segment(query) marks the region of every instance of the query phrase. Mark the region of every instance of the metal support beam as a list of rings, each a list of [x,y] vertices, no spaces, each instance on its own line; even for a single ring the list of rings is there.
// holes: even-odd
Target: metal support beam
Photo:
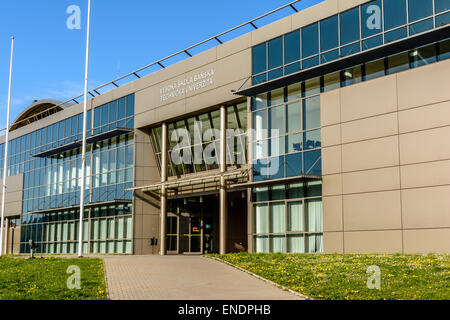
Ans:
[[[167,255],[167,243],[166,239],[167,219],[167,187],[163,184],[161,188],[160,219],[160,255]],[[167,165],[168,143],[168,128],[167,123],[162,123],[162,144],[161,167],[161,182],[164,183],[167,181]]]
[[[227,232],[228,234],[227,225],[228,220],[227,209],[227,196],[226,179],[224,175],[227,169],[227,161],[226,163],[227,155],[226,135],[227,123],[227,110],[226,106],[221,106],[220,111],[220,171],[222,175],[220,179],[220,254],[225,254],[227,250],[226,246],[227,242]]]

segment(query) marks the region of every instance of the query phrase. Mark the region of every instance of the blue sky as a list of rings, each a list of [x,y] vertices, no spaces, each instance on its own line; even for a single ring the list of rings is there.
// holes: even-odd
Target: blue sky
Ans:
[[[92,0],[91,50],[90,59],[90,88],[100,85],[205,39],[290,2],[290,0],[198,0],[194,1],[182,0],[163,1],[147,0]],[[8,84],[10,45],[10,36],[15,35],[14,75],[13,80],[11,122],[25,108],[35,100],[47,98],[62,100],[66,100],[83,93],[87,0],[15,0],[13,1],[1,1],[0,8],[0,128],[5,128]],[[69,16],[65,10],[71,5],[78,5],[81,9],[82,21],[80,30],[69,30],[66,26],[66,21]],[[295,5],[299,10],[317,3],[322,0],[303,0]],[[279,18],[290,14],[293,10],[286,9],[274,16]]]

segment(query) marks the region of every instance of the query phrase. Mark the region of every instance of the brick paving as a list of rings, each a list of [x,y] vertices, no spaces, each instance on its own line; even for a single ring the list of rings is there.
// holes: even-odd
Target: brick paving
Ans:
[[[193,255],[163,256],[152,255],[154,256],[103,256],[108,294],[111,300],[254,300],[281,300],[302,299],[302,297],[283,290],[273,285],[223,263],[200,256]]]

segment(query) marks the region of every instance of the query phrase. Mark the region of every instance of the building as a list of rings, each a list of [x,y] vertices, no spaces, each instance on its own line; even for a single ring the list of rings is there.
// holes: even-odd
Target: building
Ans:
[[[161,70],[142,77],[134,72],[135,80],[104,93],[95,92],[89,101],[88,170],[83,245],[84,253],[164,254],[208,252],[270,252],[381,253],[450,252],[450,141],[450,0],[327,0],[312,7],[245,34],[191,57],[190,49],[180,52],[188,58],[168,67],[160,61]],[[7,184],[7,252],[28,253],[28,239],[36,240],[42,253],[77,253],[77,243],[82,105],[75,99],[71,104],[48,100],[34,102],[12,123]],[[221,42],[220,35],[209,40]]]

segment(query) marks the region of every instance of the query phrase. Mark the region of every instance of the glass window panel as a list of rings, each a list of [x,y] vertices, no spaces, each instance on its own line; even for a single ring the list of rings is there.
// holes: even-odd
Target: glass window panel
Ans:
[[[285,236],[273,236],[270,238],[271,246],[271,252],[278,253],[286,253],[286,240]]]
[[[308,235],[306,239],[307,245],[307,252],[310,253],[319,253],[323,252],[323,235]]]
[[[450,10],[450,0],[435,0],[435,9],[436,13],[439,13],[448,10]]]
[[[408,0],[409,6],[408,4],[409,16],[409,22],[413,22],[418,20],[432,15],[433,13],[433,0]]]
[[[288,241],[288,247],[289,253],[305,253],[305,245],[304,236],[302,235],[288,235],[287,239]]]
[[[323,54],[321,56],[321,61],[322,65],[324,63],[330,62],[339,58],[339,50],[337,49]]]
[[[304,58],[317,54],[319,50],[319,45],[318,26],[318,22],[313,24],[306,27],[302,28],[302,57]]]
[[[269,251],[269,238],[266,236],[256,236],[255,239],[255,252],[258,253],[268,253]]]
[[[285,119],[284,115],[285,111],[284,105],[279,106],[271,108],[269,111],[270,122],[271,136],[278,136],[285,133],[284,125]]]
[[[406,53],[402,53],[388,57],[388,65],[387,74],[392,74],[403,71],[409,69],[409,56],[407,52]]]
[[[286,148],[287,153],[290,153],[299,152],[303,150],[303,133],[298,133],[296,134],[290,135],[286,137],[287,142],[286,140],[287,148]]]
[[[338,72],[334,72],[336,73],[326,74],[324,77],[324,81],[323,92],[326,92],[335,89],[340,88],[340,81],[341,83],[340,74],[342,73]]]
[[[303,231],[303,202],[299,201],[301,202],[294,202],[288,203],[288,231],[292,232],[299,231]]]
[[[257,110],[259,109],[266,108],[268,104],[267,93],[263,93],[265,94],[262,94],[252,97],[252,102],[253,110]]]
[[[320,92],[320,79],[319,77],[314,79],[305,81],[304,84],[305,84],[304,97],[307,97],[315,94],[319,94]]]
[[[316,66],[319,65],[319,56],[314,56],[314,57],[306,59],[302,61],[302,68],[305,69],[311,68]]]
[[[109,103],[109,123],[117,121],[117,117],[118,109],[117,111],[118,105],[117,101],[112,101],[114,102]]]
[[[423,47],[422,47],[412,51],[410,54],[411,62],[411,67],[414,68],[429,64],[435,62],[436,58],[436,54],[435,45],[433,44]]]
[[[320,47],[321,52],[329,50],[338,47],[339,43],[338,28],[338,17],[339,16],[335,15],[331,17],[321,21],[320,24],[320,42],[321,46]]]
[[[284,88],[280,88],[282,89],[277,89],[270,92],[270,106],[278,105],[279,104],[284,102]]]
[[[255,136],[252,138],[255,140],[260,140],[264,139],[268,137],[268,131],[267,133],[268,127],[267,114],[267,110],[262,110],[264,111],[258,111],[253,113],[253,125],[255,129]]]
[[[380,35],[362,41],[362,50],[366,50],[379,46],[383,44],[383,39],[382,35]]]
[[[304,153],[304,167],[305,165],[304,172],[305,174],[320,175],[321,175],[322,171],[321,166],[321,150],[319,149],[320,150],[309,151]]]
[[[120,121],[120,119],[124,119],[126,116],[126,97],[122,98],[118,101],[118,115],[117,117]]]
[[[267,164],[267,170],[269,177],[267,178],[272,179],[278,179],[283,178],[285,177],[284,166],[285,165],[284,161],[284,157],[273,157],[268,159]]]
[[[284,63],[287,64],[296,61],[300,59],[300,31],[298,30],[293,32],[292,32],[284,36],[284,50],[285,48],[284,55]]]
[[[268,227],[269,219],[269,208],[268,204],[258,204],[254,206],[255,222],[255,233],[259,234],[268,233],[269,231],[269,225]]]
[[[307,200],[306,203],[306,208],[307,212],[306,217],[306,231],[309,232],[322,232],[323,228],[322,215],[322,200]]]
[[[321,130],[319,129],[320,130],[315,130],[306,132],[305,134],[304,149],[306,150],[320,148],[321,146]]]
[[[284,202],[280,202],[282,203],[272,203],[270,207],[270,232],[273,233],[284,233],[286,229],[285,226],[285,206]]]
[[[440,27],[445,25],[450,24],[450,12],[446,12],[448,13],[442,14],[436,17],[436,27]]]
[[[306,183],[306,193],[305,197],[318,197],[322,196],[322,182],[320,181],[314,181]]]
[[[433,28],[433,19],[431,18],[410,25],[410,36],[420,33],[424,32]]]
[[[254,77],[252,77],[252,84],[255,85],[266,82],[267,80],[267,73],[265,73]]]
[[[298,153],[294,154],[291,154],[286,156],[286,176],[289,177],[297,176],[301,174],[303,170],[303,164],[302,153]]]
[[[109,118],[108,111],[108,104],[104,104],[106,105],[101,106],[101,125],[105,125],[108,124],[108,116]]]
[[[298,84],[295,84],[288,86],[287,91],[287,100],[288,102],[294,100],[300,99],[301,97],[301,83],[296,83]]]
[[[407,37],[407,31],[406,27],[404,27],[385,33],[385,43],[387,43],[395,41]]]
[[[269,72],[268,75],[268,79],[269,81],[283,76],[283,68],[280,68]]]
[[[351,44],[341,48],[341,52],[340,55],[343,57],[354,54],[360,52],[360,42],[356,42],[358,43]]]
[[[126,97],[127,99],[126,113],[127,117],[135,116],[134,115],[134,106],[135,98],[134,94],[132,94]]]
[[[359,13],[359,6],[350,10],[344,12],[340,14],[340,35],[341,45],[344,45],[360,39],[360,30],[359,25],[360,27],[359,18],[360,18]]]
[[[312,96],[314,97],[306,98],[303,102],[303,126],[304,130],[306,130],[320,127],[320,96]]]
[[[350,85],[358,83],[362,81],[362,73],[361,66],[357,66],[347,69],[343,70],[343,76],[342,74],[343,80],[342,78],[343,82],[342,84],[344,87]]]
[[[297,72],[301,70],[300,62],[295,62],[295,63],[285,66],[284,70],[284,74],[287,75]]]
[[[406,8],[406,0],[389,0],[384,2],[384,25],[385,30],[389,30],[402,25],[405,25],[407,21],[406,17],[407,13]]]
[[[253,74],[257,74],[267,70],[267,52],[266,43],[264,43],[257,46],[253,47],[252,52],[252,56]]]
[[[272,40],[268,42],[268,68],[269,70],[280,66],[283,64],[283,37],[279,37],[277,38]]]
[[[361,6],[361,14],[362,18],[361,23],[362,30],[361,30],[363,38],[369,37],[379,33],[382,31],[382,19],[381,0],[375,0]]]
[[[258,202],[267,201],[269,200],[269,188],[267,187],[261,187],[257,188],[254,188],[253,190],[253,194],[254,202]]]
[[[271,187],[271,200],[282,200],[286,199],[286,189],[285,185],[279,185]]]
[[[384,59],[380,59],[380,60],[373,61],[365,64],[365,70],[364,81],[370,80],[373,79],[384,76],[385,74],[385,64]]]
[[[441,61],[450,58],[450,39],[448,39],[439,43],[439,51],[438,60]]]
[[[292,103],[287,105],[287,110],[286,127],[287,125],[286,131],[288,132],[292,132],[296,131],[301,130],[301,102],[299,101],[300,102]],[[300,95],[300,91],[298,94]]]
[[[303,183],[295,183],[287,185],[288,199],[294,199],[303,198],[304,196],[304,192]]]
[[[285,136],[280,136],[282,137],[277,137],[270,140],[270,156],[273,157],[279,156],[284,154],[285,152]]]

